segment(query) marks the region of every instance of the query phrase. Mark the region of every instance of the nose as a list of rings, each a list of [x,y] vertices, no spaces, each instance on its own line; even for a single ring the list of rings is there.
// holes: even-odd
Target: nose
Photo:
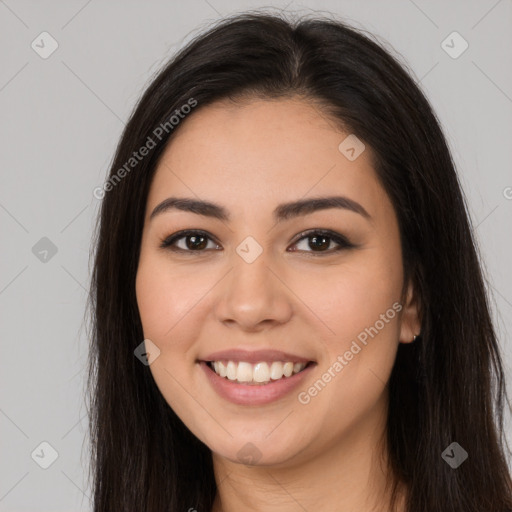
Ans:
[[[215,288],[217,294],[215,312],[218,320],[228,326],[237,326],[247,332],[257,332],[269,327],[284,324],[290,320],[293,310],[293,294],[284,282],[283,278],[275,268],[271,268],[264,252],[253,263],[248,263],[234,253],[233,268],[222,282],[221,286]]]

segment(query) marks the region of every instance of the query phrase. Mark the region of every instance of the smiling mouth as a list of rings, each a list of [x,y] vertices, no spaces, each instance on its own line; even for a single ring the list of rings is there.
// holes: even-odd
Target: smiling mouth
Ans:
[[[206,365],[219,376],[236,384],[255,385],[266,385],[276,381],[285,380],[301,372],[311,365],[316,364],[312,361],[306,362],[277,361],[269,362],[260,362],[253,364],[243,361],[233,361],[205,361]]]

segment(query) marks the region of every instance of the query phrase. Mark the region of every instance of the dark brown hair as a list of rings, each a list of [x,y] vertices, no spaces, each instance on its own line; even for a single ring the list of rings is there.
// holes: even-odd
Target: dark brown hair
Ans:
[[[134,355],[134,349],[144,340],[135,294],[135,284],[147,196],[154,172],[167,143],[180,125],[169,127],[170,116],[193,98],[198,103],[193,112],[221,99],[247,97],[275,98],[297,96],[322,104],[331,117],[372,148],[377,157],[375,170],[394,206],[399,224],[404,265],[404,288],[411,278],[421,305],[421,335],[413,344],[400,344],[389,384],[390,401],[386,433],[394,485],[405,484],[408,490],[407,512],[504,512],[512,510],[512,484],[505,454],[503,427],[504,404],[508,404],[502,364],[477,249],[463,193],[443,133],[427,99],[399,59],[363,31],[333,19],[319,18],[290,21],[283,16],[251,12],[224,19],[188,44],[154,78],[136,106],[120,140],[110,171],[111,179],[160,126],[168,126],[148,155],[105,192],[98,221],[89,307],[92,325],[89,376],[90,420],[95,511],[154,512],[211,509],[216,490],[210,450],[191,433],[165,401],[147,368]],[[469,452],[469,459],[453,470],[440,455],[454,440]]]

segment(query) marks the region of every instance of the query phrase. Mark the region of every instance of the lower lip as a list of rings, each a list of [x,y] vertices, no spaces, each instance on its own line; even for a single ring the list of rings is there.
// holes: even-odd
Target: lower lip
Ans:
[[[271,403],[287,395],[301,384],[316,364],[316,363],[311,364],[299,373],[262,385],[244,385],[220,376],[209,367],[206,362],[202,361],[199,364],[205,373],[214,390],[223,398],[233,403],[240,405],[261,405]]]

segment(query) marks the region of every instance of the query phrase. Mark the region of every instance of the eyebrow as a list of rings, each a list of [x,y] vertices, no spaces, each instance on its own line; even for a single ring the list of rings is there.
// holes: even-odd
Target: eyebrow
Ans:
[[[310,214],[316,211],[333,208],[345,209],[359,214],[368,220],[371,220],[371,216],[361,204],[347,197],[341,196],[330,196],[305,199],[282,204],[277,206],[273,212],[273,216],[276,222],[280,222],[292,218]],[[150,221],[156,216],[165,212],[173,210],[185,211],[208,217],[214,218],[223,221],[229,222],[231,217],[228,211],[223,207],[212,202],[190,198],[169,197],[155,207],[150,216]]]

